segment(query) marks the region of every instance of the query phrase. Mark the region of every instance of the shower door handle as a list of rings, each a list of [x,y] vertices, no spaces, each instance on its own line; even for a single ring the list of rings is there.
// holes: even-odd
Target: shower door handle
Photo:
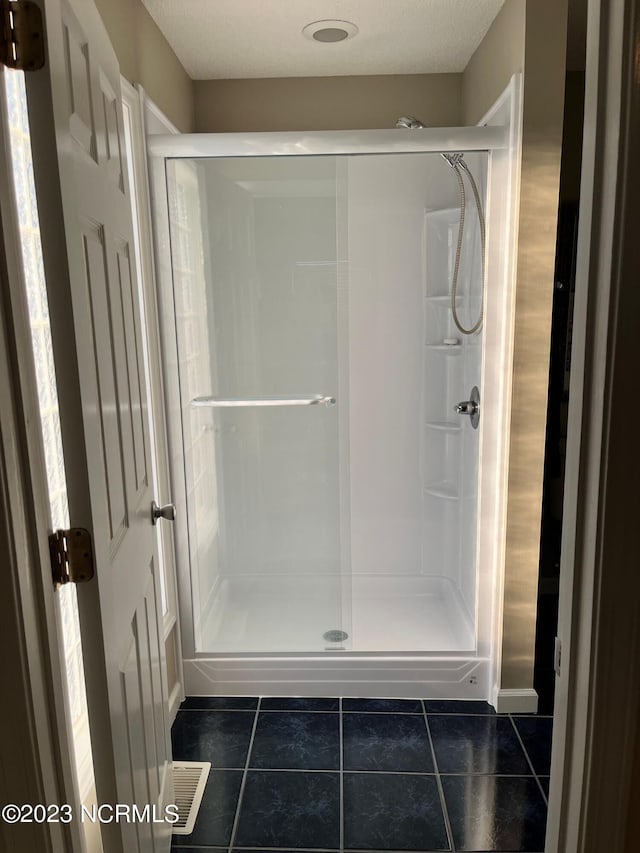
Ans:
[[[195,408],[226,408],[249,407],[274,407],[297,406],[311,406],[323,404],[329,407],[335,405],[336,397],[321,395],[302,396],[294,395],[277,397],[218,398],[210,396],[193,398],[189,404]]]

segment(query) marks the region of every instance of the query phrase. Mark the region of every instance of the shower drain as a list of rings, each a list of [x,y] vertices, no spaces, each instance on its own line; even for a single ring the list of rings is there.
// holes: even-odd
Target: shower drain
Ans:
[[[323,639],[328,642],[333,643],[339,643],[344,641],[348,639],[348,633],[344,631],[336,629],[327,631],[323,635]]]

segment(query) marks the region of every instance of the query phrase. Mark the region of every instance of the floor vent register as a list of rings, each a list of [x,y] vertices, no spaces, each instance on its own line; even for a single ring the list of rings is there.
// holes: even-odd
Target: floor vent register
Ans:
[[[193,830],[211,767],[211,762],[174,762],[174,801],[178,808],[179,819],[172,827],[173,834],[180,835],[190,834]]]

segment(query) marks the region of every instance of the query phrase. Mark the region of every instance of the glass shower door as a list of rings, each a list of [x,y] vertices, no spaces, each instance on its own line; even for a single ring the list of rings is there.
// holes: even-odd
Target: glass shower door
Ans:
[[[239,158],[167,160],[170,230],[196,652],[294,652],[349,648],[350,590],[347,512],[348,474],[344,417],[347,387],[339,362],[341,316],[337,166],[334,157]]]

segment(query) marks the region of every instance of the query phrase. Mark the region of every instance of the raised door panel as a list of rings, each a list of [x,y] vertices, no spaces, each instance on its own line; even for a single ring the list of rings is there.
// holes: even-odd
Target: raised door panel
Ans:
[[[167,738],[167,719],[163,697],[166,691],[162,669],[162,661],[158,630],[158,609],[159,593],[155,565],[151,563],[148,570],[144,593],[137,606],[131,622],[128,645],[120,668],[123,699],[126,747],[134,802],[156,808],[156,816],[160,814],[167,793],[164,789],[167,764],[170,760]],[[168,825],[151,821],[147,832],[139,840],[143,843],[139,850],[159,851],[171,832]]]
[[[96,393],[106,504],[109,544],[112,553],[116,550],[128,525],[128,518],[125,494],[125,478],[126,462],[123,451],[118,395],[118,387],[116,364],[114,358],[114,333],[105,232],[102,225],[85,222],[82,235],[85,264],[85,276],[87,296],[90,312],[90,338],[95,369]]]
[[[140,338],[139,308],[137,294],[134,290],[130,245],[121,240],[116,246],[117,276],[122,315],[124,323],[123,334],[123,351],[126,367],[126,405],[127,427],[130,431],[133,455],[129,487],[136,501],[141,491],[149,485],[148,459],[149,455],[145,425],[147,415],[142,342]]]
[[[122,131],[121,110],[119,100],[104,74],[99,74],[100,99],[104,124],[104,144],[101,158],[108,171],[109,177],[121,193],[125,193],[124,141]]]
[[[87,156],[97,163],[98,151],[94,108],[92,97],[89,44],[76,18],[68,8],[63,24],[63,37],[65,56],[68,103],[68,115],[70,135]]]

